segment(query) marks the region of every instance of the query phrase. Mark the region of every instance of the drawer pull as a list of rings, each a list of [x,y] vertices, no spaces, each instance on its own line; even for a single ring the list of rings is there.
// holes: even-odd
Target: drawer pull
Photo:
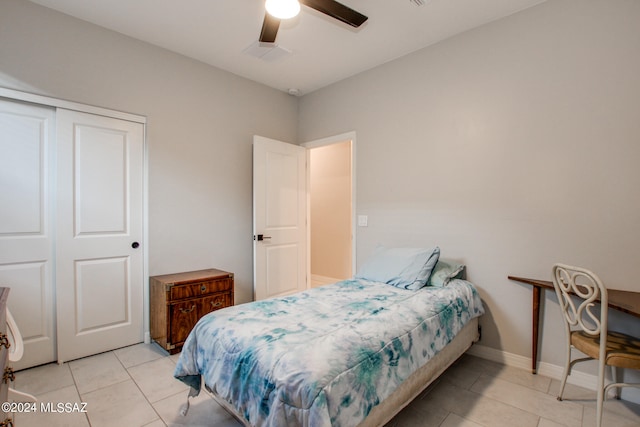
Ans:
[[[2,333],[0,333],[0,346],[3,346],[7,348],[7,350],[10,346],[11,345],[6,334]]]
[[[181,313],[185,314],[188,313],[192,312],[196,307],[196,305],[192,305],[191,308],[188,309],[180,308]]]
[[[219,307],[223,305],[223,302],[219,301],[211,301],[210,303],[212,308],[214,308]]]
[[[202,285],[200,289],[202,293],[203,292],[206,292],[207,288],[206,285]]]
[[[12,382],[15,381],[15,375],[13,369],[10,367],[6,367],[3,374],[3,383],[6,384],[10,381]]]

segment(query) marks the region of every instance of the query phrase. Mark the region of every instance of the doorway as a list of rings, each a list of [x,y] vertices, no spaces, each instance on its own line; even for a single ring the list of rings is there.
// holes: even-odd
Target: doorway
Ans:
[[[332,283],[352,277],[354,269],[354,199],[354,164],[353,157],[355,137],[353,132],[303,144],[308,149],[309,229],[309,268],[310,286],[314,287]]]

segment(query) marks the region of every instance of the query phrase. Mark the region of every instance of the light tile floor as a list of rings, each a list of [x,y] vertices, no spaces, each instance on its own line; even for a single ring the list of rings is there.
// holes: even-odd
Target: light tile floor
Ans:
[[[50,364],[18,372],[14,386],[18,390],[34,394],[39,400],[37,413],[15,413],[16,426],[23,427],[62,426],[127,427],[197,426],[240,427],[239,423],[212,399],[207,392],[191,400],[191,406],[186,418],[179,414],[180,407],[186,402],[187,387],[172,377],[178,355],[169,356],[155,344],[140,344],[59,365]],[[465,355],[389,423],[386,427],[558,427],[590,427],[595,425],[595,392],[568,385],[562,403],[556,400],[559,381],[471,356]],[[605,403],[604,427],[640,427],[640,405],[622,401],[610,400]],[[86,403],[86,413],[45,413],[40,411],[40,402],[51,403],[55,409],[57,403]]]

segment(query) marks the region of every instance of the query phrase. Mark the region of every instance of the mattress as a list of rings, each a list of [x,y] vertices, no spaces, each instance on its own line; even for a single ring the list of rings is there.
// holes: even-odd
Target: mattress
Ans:
[[[426,287],[416,291],[402,289],[381,283],[362,280],[348,280],[293,295],[234,306],[207,315],[199,321],[184,344],[175,372],[176,377],[193,388],[193,394],[199,393],[202,377],[209,390],[228,403],[250,426],[352,426],[365,419],[372,410],[395,391],[402,383],[446,346],[466,324],[484,313],[480,298],[474,286],[465,280],[454,280],[442,288]]]

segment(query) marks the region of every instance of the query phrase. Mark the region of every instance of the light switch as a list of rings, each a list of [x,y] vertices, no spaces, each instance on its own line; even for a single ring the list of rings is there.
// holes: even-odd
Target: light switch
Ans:
[[[358,215],[358,226],[364,227],[368,226],[368,216],[366,215]]]

